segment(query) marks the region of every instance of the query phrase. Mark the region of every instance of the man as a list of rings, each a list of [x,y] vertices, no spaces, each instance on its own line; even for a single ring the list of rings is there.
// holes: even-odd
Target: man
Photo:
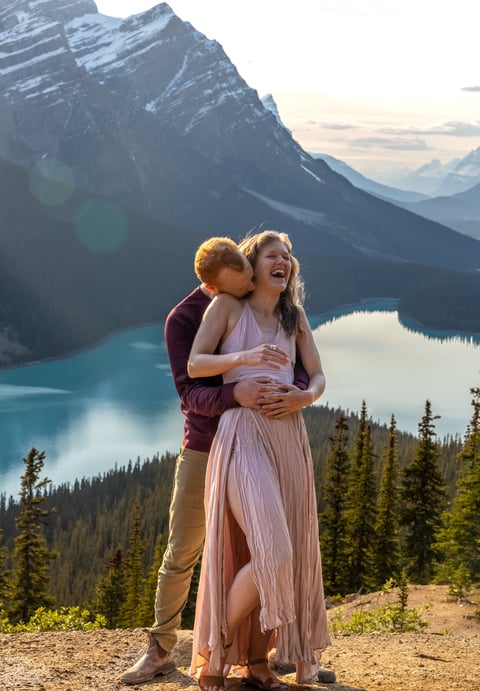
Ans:
[[[252,267],[232,239],[215,237],[203,243],[197,251],[195,258],[195,271],[201,283],[170,312],[165,323],[165,340],[175,385],[181,401],[181,410],[185,417],[183,442],[177,461],[170,511],[169,537],[162,564],[159,570],[155,606],[155,625],[148,631],[149,639],[147,652],[121,676],[123,684],[140,684],[173,671],[176,667],[171,653],[177,642],[177,630],[180,624],[182,611],[186,603],[193,571],[201,553],[205,532],[204,496],[205,474],[209,450],[217,427],[219,416],[226,410],[240,405],[258,409],[263,406],[267,415],[281,415],[302,408],[306,401],[302,394],[309,382],[301,365],[296,373],[295,386],[287,387],[279,394],[269,378],[222,384],[222,378],[192,379],[187,375],[187,364],[192,344],[205,310],[214,296],[224,291],[240,298],[254,290]]]

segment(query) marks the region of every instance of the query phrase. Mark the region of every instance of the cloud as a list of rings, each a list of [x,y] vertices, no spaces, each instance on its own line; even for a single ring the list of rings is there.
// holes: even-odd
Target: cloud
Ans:
[[[376,147],[391,150],[420,151],[429,149],[429,148],[424,140],[417,138],[408,138],[394,137],[390,138],[384,137],[368,137],[351,140],[351,146],[359,148],[365,148]]]
[[[310,119],[303,122],[303,126],[312,127],[318,127],[323,129],[338,130],[347,130],[358,129],[358,125],[353,124],[349,123],[335,122],[323,122],[315,120]],[[297,127],[294,129],[301,129],[301,127]]]
[[[480,136],[480,120],[475,122],[452,121],[448,121],[441,124],[418,128],[414,127],[390,128],[379,128],[378,132],[389,135],[399,135],[403,136],[407,135],[416,136],[429,136],[433,135],[463,137]]]
[[[478,86],[470,86],[462,87],[461,91],[472,92],[480,92],[480,85],[476,85]]]
[[[480,120],[474,122],[470,122],[454,121],[446,122],[445,125],[449,130],[446,134],[463,137],[464,136],[476,136],[480,135]]]
[[[322,122],[318,123],[323,129],[340,130],[345,130],[358,129],[359,126],[346,123],[332,122]]]

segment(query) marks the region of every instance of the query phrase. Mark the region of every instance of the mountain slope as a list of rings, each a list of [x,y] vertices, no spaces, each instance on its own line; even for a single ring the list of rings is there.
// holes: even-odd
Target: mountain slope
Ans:
[[[344,162],[334,157],[327,154],[317,153],[311,153],[314,158],[324,160],[332,170],[342,175],[355,186],[388,201],[398,201],[413,202],[428,198],[427,196],[419,192],[403,190],[388,186],[374,181],[364,176]]]
[[[402,206],[417,214],[443,224],[480,240],[480,182],[470,189],[450,196],[441,196],[420,202],[408,203],[401,203]]]
[[[3,52],[0,58],[0,75],[3,97],[0,103],[0,156],[31,168],[38,160],[61,161],[80,188],[144,215],[208,233],[240,233],[264,223],[289,231],[298,250],[315,255],[324,253],[379,257],[469,269],[480,265],[480,244],[368,195],[305,152],[261,102],[256,92],[245,83],[218,43],[207,39],[190,25],[181,21],[165,3],[125,20],[103,17],[90,0],[39,1],[11,0],[4,3],[0,15],[0,26]]]
[[[381,295],[401,298],[407,285],[411,294],[419,282],[450,280],[452,273],[480,268],[480,242],[369,194],[303,150],[290,133],[243,80],[218,43],[207,39],[189,24],[181,21],[165,3],[125,20],[101,16],[92,0],[5,0],[0,6],[0,283],[0,365],[56,355],[87,345],[115,330],[164,318],[170,307],[196,283],[192,268],[194,250],[204,238],[218,233],[238,239],[251,229],[273,227],[290,233],[307,282],[310,309],[317,314],[336,305]]]

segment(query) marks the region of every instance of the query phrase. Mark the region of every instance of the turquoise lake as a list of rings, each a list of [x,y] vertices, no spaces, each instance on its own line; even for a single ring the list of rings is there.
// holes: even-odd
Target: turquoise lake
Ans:
[[[165,451],[176,453],[182,438],[183,421],[169,369],[163,338],[163,323],[125,331],[92,348],[67,357],[0,371],[0,492],[17,495],[24,466],[22,460],[32,446],[46,453],[44,475],[57,484],[92,476]],[[438,436],[464,434],[472,413],[470,387],[480,386],[480,336],[415,331],[409,323],[401,323],[392,301],[377,301],[360,306],[345,308],[311,321],[326,373],[327,388],[319,403],[358,412],[364,399],[372,420],[388,424],[393,412],[399,429],[417,433],[427,397],[431,401],[433,413],[442,417],[434,422]]]

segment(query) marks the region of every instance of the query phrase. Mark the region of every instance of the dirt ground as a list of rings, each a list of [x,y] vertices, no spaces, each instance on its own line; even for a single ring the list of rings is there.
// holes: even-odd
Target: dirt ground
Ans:
[[[476,593],[463,600],[450,599],[445,586],[412,587],[409,592],[408,607],[421,609],[423,619],[429,624],[423,633],[415,634],[377,634],[335,637],[332,645],[324,654],[321,664],[336,671],[337,683],[308,687],[333,691],[480,691],[480,594]],[[141,629],[130,630],[0,635],[0,691],[116,691],[127,688],[169,691],[197,691],[199,686],[187,675],[191,645],[191,631],[182,631],[175,655],[179,669],[168,676],[141,686],[125,687],[117,679],[146,649],[146,635]],[[373,594],[357,598],[342,606],[342,617],[348,617],[354,608],[372,609],[397,599],[396,592],[387,595]],[[229,678],[226,691],[239,691],[246,688],[238,679]],[[301,688],[294,684],[294,675],[286,675],[285,680],[291,682],[294,691]],[[329,610],[329,619],[335,615],[336,607]]]

